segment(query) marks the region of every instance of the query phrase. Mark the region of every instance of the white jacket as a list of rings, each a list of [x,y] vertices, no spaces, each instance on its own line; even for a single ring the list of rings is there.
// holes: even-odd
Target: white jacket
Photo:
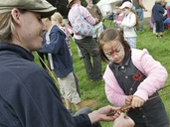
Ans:
[[[124,16],[122,23],[119,25],[123,28],[124,36],[125,37],[137,37],[137,35],[135,29],[136,21],[136,17],[134,13],[132,12],[131,11],[128,15]]]

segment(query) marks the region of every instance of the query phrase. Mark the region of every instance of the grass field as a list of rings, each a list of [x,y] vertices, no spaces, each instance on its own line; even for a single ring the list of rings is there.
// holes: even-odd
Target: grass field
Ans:
[[[84,66],[83,62],[78,56],[76,45],[74,42],[71,42],[71,48],[73,55],[73,60],[75,72],[79,80],[79,86],[81,94],[82,104],[83,106],[87,106],[93,109],[97,109],[103,106],[110,104],[106,98],[104,90],[104,82],[100,81],[101,82],[93,82],[88,80],[86,75]],[[145,25],[144,28],[144,32],[142,32],[138,33],[137,42],[137,48],[140,49],[146,48],[155,59],[161,62],[163,66],[167,69],[167,70],[170,75],[170,32],[167,30],[165,30],[164,34],[164,38],[160,38],[156,39],[154,34],[151,32],[153,31],[148,28],[148,25]],[[166,96],[162,96],[162,98],[169,116],[170,116],[170,109],[169,104],[170,106],[170,95],[164,95]],[[101,122],[102,126],[105,127],[112,127],[113,122]],[[166,88],[165,90],[160,91],[160,93],[164,93],[170,91],[170,88]],[[105,63],[102,63],[102,69],[104,73],[104,71],[106,66]],[[165,84],[166,85],[168,85],[170,82],[170,78],[169,76]],[[36,54],[35,58],[36,56],[35,62],[39,64],[39,62]],[[107,21],[105,21],[106,26],[109,26],[109,22]],[[75,109],[73,105],[73,109],[75,112]]]

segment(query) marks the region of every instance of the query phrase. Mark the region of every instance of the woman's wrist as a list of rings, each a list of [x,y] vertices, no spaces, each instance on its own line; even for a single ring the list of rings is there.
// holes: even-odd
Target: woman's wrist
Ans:
[[[92,124],[100,121],[99,117],[100,113],[99,115],[98,110],[97,112],[96,110],[88,114],[90,120]]]

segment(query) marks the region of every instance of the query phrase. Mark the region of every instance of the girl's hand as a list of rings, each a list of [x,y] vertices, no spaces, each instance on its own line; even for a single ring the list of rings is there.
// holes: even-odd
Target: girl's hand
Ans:
[[[131,105],[131,104],[133,97],[131,94],[130,96],[128,96],[125,100],[125,105]]]
[[[132,108],[134,108],[141,107],[145,102],[145,100],[137,96],[133,96],[133,98],[131,104]]]

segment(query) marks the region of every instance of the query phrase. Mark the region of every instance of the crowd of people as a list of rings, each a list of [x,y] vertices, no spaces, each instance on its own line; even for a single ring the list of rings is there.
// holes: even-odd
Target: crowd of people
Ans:
[[[113,122],[113,127],[168,127],[170,122],[162,100],[158,95],[158,90],[162,88],[168,76],[167,72],[161,63],[153,58],[146,49],[140,50],[136,48],[136,40],[138,32],[144,32],[143,23],[144,20],[143,11],[147,11],[141,0],[125,0],[119,1],[114,5],[114,10],[104,17],[97,5],[93,4],[93,0],[86,0],[88,6],[84,7],[81,0],[68,0],[67,7],[69,9],[67,21],[61,14],[54,6],[50,4],[48,0],[16,0],[12,1],[0,2],[0,80],[0,127],[92,127],[101,127],[100,121]],[[73,66],[74,62],[72,58],[73,54],[71,50],[70,43],[71,39],[74,40],[81,53],[81,57],[84,64],[84,68],[88,79],[94,83],[101,81],[105,84],[105,91],[108,101],[115,106],[108,105],[93,111],[88,107],[83,107],[81,103],[81,89],[79,89],[78,77]],[[163,19],[165,12],[164,7],[167,3],[163,0],[157,0],[152,10],[152,14],[156,29],[156,38],[163,37],[164,26]],[[75,19],[78,15],[82,16],[84,20],[94,27],[94,34],[87,36],[77,33],[73,29],[73,24]],[[54,67],[50,68],[55,74],[60,87],[58,88],[46,69],[49,64]],[[35,56],[31,53],[35,51],[38,52],[42,66],[42,67],[33,62]],[[110,20],[114,23],[114,28],[108,28],[104,24],[103,19]],[[102,61],[106,63],[106,68],[102,75]],[[75,107],[76,113],[72,112],[72,103]],[[125,111],[120,109],[127,106],[130,107]],[[46,62],[44,55],[46,56],[48,62],[46,67]],[[157,99],[150,99],[155,97]],[[154,15],[159,13],[160,15]]]

